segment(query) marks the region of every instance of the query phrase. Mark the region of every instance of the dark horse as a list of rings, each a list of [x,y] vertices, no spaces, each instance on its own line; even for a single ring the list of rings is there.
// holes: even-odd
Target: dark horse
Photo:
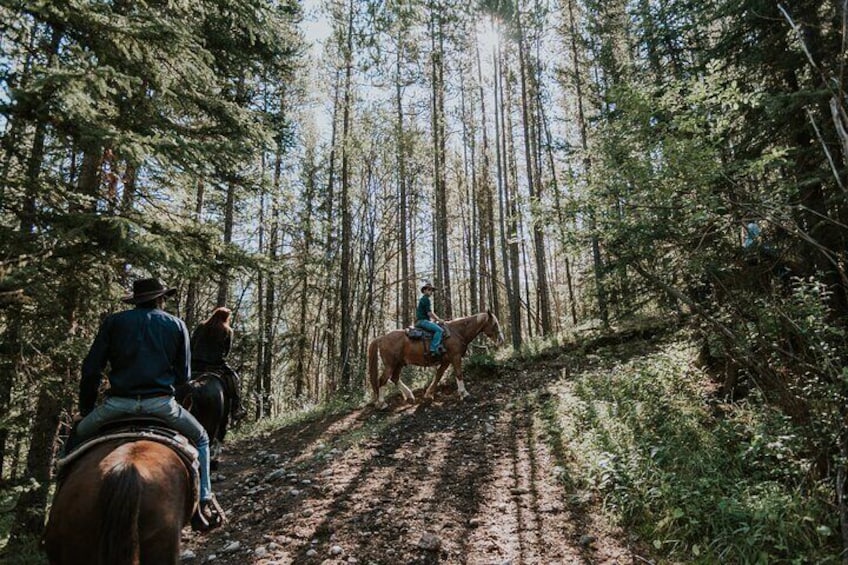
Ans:
[[[180,456],[171,448],[159,442],[147,440],[128,441],[111,440],[93,447],[73,463],[55,495],[45,533],[46,550],[51,565],[158,565],[179,563],[180,533],[193,514],[194,500],[192,475]]]
[[[207,432],[210,442],[210,455],[212,467],[217,467],[221,447],[226,431],[226,426],[229,414],[229,406],[222,381],[215,373],[204,372],[181,388],[178,392],[178,402],[194,416]]]
[[[436,387],[447,368],[452,365],[457,383],[458,393],[462,399],[468,396],[462,377],[462,358],[472,340],[478,335],[482,333],[499,344],[503,343],[503,336],[496,316],[489,311],[445,322],[451,336],[444,341],[445,352],[439,359],[429,356],[426,340],[411,340],[403,329],[395,330],[373,340],[368,348],[369,379],[372,391],[371,402],[378,408],[384,408],[386,404],[382,397],[380,389],[391,379],[401,390],[405,398],[414,403],[414,394],[400,379],[401,370],[405,365],[430,366],[438,365],[435,377],[426,390],[425,398],[432,399]],[[382,376],[378,377],[378,352],[384,366]]]

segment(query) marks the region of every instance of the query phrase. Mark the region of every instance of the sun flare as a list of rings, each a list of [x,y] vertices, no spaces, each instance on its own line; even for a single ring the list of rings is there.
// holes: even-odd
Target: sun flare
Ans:
[[[500,34],[498,28],[491,22],[479,22],[477,28],[477,41],[482,53],[489,53],[500,43]]]

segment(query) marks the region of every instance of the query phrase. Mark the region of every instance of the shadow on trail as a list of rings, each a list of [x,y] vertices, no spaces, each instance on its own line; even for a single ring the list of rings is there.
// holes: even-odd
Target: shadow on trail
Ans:
[[[461,404],[454,398],[443,399],[438,394],[435,402],[422,404],[399,415],[391,410],[385,413],[385,418],[399,417],[369,444],[379,452],[365,461],[343,491],[335,495],[328,511],[318,530],[326,534],[347,528],[353,529],[357,542],[350,548],[360,561],[381,563],[398,562],[438,563],[442,560],[460,562],[459,547],[443,540],[447,529],[452,537],[468,530],[471,519],[478,514],[479,484],[489,473],[488,450],[480,446],[476,428],[469,424],[476,421],[482,429],[481,413],[492,414],[491,405]],[[426,533],[440,538],[438,547],[419,547],[418,543]],[[307,556],[310,547],[302,547],[294,562],[312,563]],[[474,463],[456,467],[456,454],[468,455]],[[322,557],[314,556],[314,562],[321,562]],[[477,419],[467,417],[476,413]]]
[[[225,536],[217,532],[197,541],[197,548],[211,553],[211,545],[225,545],[232,535],[251,548],[278,539],[291,563],[321,563],[329,557],[355,557],[360,563],[513,563],[596,562],[594,549],[580,540],[593,531],[592,505],[580,497],[578,480],[562,472],[555,478],[553,466],[563,470],[574,457],[555,414],[562,408],[546,387],[587,364],[584,351],[550,356],[542,362],[516,360],[485,374],[472,376],[472,400],[458,401],[453,379],[438,386],[435,401],[408,405],[397,391],[389,396],[385,412],[367,408],[300,422],[237,444],[232,455],[241,458],[221,498],[241,501]],[[218,563],[247,563],[252,558],[234,554],[218,554]],[[268,461],[247,458],[261,449],[287,455]],[[283,463],[287,473],[267,484],[268,473]],[[641,344],[628,355],[644,355],[652,344]],[[415,390],[416,398],[423,398],[423,390]],[[338,544],[343,555],[332,553]]]

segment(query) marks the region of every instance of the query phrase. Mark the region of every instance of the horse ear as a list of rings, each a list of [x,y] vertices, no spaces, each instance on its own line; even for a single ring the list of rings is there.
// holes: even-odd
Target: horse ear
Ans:
[[[491,309],[487,309],[486,311],[487,315],[492,316],[492,314]]]

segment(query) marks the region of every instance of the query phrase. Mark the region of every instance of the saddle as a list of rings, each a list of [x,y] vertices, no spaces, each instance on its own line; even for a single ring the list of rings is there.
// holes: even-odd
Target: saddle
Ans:
[[[56,471],[57,485],[61,483],[74,463],[91,449],[106,442],[119,440],[123,443],[142,440],[153,441],[167,446],[179,456],[189,471],[191,477],[193,506],[192,513],[199,503],[199,483],[200,479],[198,451],[186,437],[168,426],[166,422],[152,416],[132,416],[111,421],[101,426],[96,435],[72,447],[70,452],[56,461]]]
[[[432,340],[434,333],[415,326],[410,326],[405,329],[405,333],[408,338],[412,340],[428,340],[426,341]],[[443,332],[442,339],[443,341],[450,336],[450,329],[446,326],[442,325]]]
[[[184,403],[186,398],[192,389],[192,384],[208,379],[215,379],[221,384],[228,399],[230,391],[230,386],[225,376],[219,371],[215,371],[211,369],[205,369],[192,374],[192,380],[178,387],[175,392],[175,401],[187,409],[191,408]]]

